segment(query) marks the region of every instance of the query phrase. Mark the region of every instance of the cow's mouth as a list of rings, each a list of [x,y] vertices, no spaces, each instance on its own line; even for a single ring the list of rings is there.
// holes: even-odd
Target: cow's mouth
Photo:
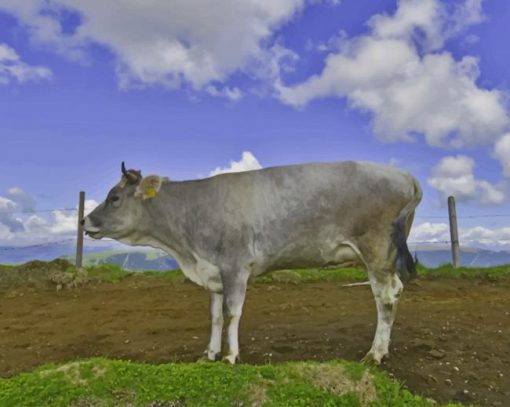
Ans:
[[[89,236],[94,239],[100,239],[102,236],[100,232],[101,231],[85,231],[85,233],[88,237]]]

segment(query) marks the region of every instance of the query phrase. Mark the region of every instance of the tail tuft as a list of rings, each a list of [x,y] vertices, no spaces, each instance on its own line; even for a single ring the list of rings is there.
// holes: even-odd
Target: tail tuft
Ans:
[[[407,240],[406,229],[406,216],[401,216],[394,222],[394,228],[392,237],[393,243],[397,249],[396,266],[397,271],[402,282],[405,283],[415,278],[417,273],[416,270],[416,264],[408,248],[406,238]]]

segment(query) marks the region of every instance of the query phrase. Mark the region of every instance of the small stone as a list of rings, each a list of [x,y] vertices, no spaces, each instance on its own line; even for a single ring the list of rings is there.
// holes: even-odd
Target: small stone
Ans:
[[[457,372],[461,371],[460,370],[457,366],[454,366],[453,369]]]
[[[429,355],[436,359],[441,359],[445,357],[446,356],[444,352],[439,350],[434,349],[430,351],[429,350]]]
[[[130,339],[126,339],[124,342],[125,344],[129,344],[131,342]]]
[[[427,376],[429,379],[429,381],[432,381],[436,383],[438,382],[438,379],[434,376],[430,374]]]
[[[444,380],[447,385],[452,386],[453,384],[452,380],[447,378],[447,379]]]

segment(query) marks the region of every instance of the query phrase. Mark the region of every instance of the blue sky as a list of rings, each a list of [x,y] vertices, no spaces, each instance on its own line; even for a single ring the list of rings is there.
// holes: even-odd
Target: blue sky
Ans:
[[[504,0],[403,0],[399,1],[347,0],[217,1],[213,9],[207,0],[170,1],[155,0],[145,7],[133,0],[107,2],[67,0],[0,0],[0,174],[0,244],[24,245],[71,236],[76,220],[73,211],[19,213],[25,211],[75,207],[78,190],[85,190],[92,208],[120,178],[120,161],[147,174],[163,174],[177,180],[209,176],[215,170],[228,170],[235,160],[237,170],[314,161],[371,160],[405,168],[418,177],[425,192],[411,240],[431,242],[448,240],[447,219],[427,217],[447,215],[444,203],[447,194],[456,195],[459,216],[471,216],[460,220],[461,240],[466,244],[510,249],[510,216],[485,216],[497,214],[510,215],[509,195],[510,161],[509,67],[510,5]]]

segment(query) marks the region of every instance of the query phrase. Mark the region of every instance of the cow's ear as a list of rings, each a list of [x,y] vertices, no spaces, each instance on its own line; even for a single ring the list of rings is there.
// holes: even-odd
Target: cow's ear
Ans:
[[[163,179],[162,177],[155,175],[148,175],[150,176],[143,177],[139,185],[138,185],[135,193],[135,197],[142,197],[143,200],[153,198],[159,193]]]

